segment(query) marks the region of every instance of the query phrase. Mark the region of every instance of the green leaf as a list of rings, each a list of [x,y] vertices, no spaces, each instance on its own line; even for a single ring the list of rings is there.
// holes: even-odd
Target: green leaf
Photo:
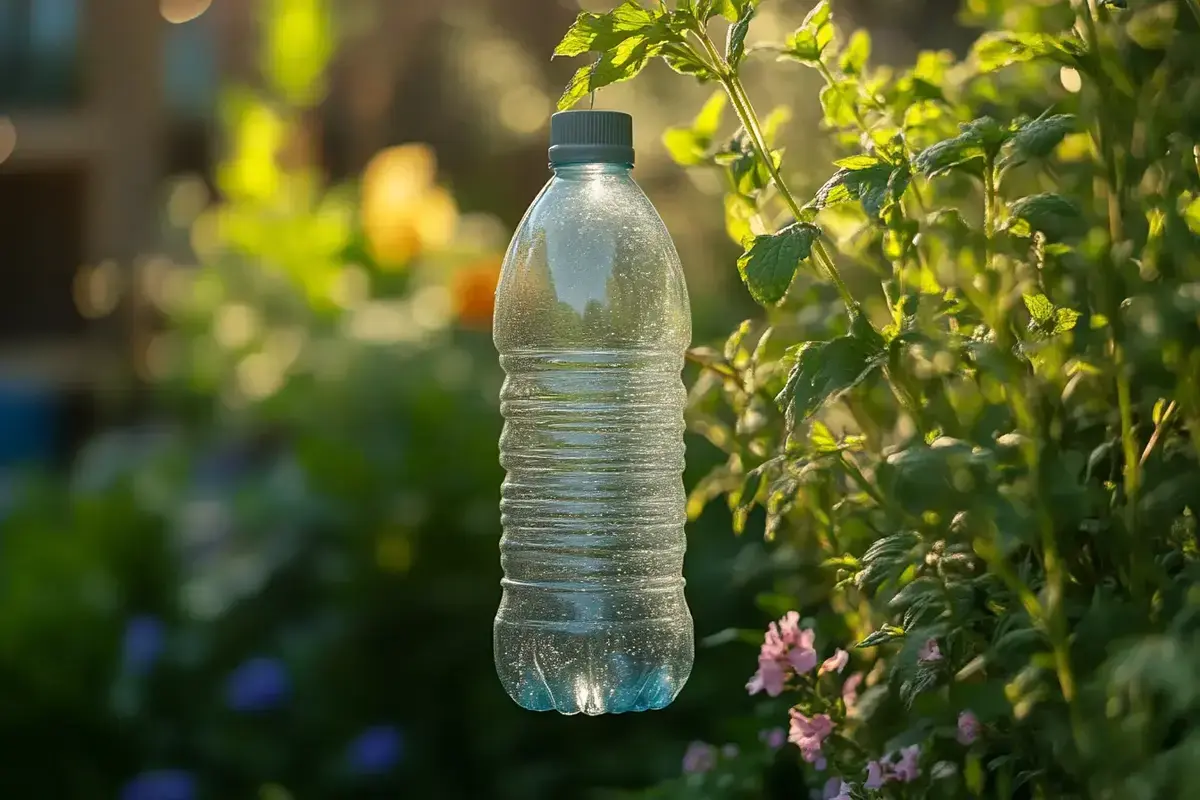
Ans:
[[[695,118],[690,128],[675,127],[666,129],[663,136],[663,142],[675,162],[683,166],[693,166],[711,161],[710,151],[717,131],[720,125],[727,100],[724,91],[718,91],[712,95]]]
[[[720,15],[726,18],[729,22],[734,23],[741,19],[748,9],[752,9],[758,4],[759,0],[707,0],[703,0],[698,4],[697,13],[697,19],[705,21],[713,16]]]
[[[1080,208],[1070,199],[1054,193],[1043,193],[1018,199],[1009,204],[1010,221],[1009,228],[1015,235],[1027,235],[1027,231],[1040,231],[1050,240],[1059,240],[1083,233],[1087,227]]]
[[[934,144],[922,151],[913,161],[914,168],[927,177],[934,177],[947,173],[953,169],[970,169],[978,171],[988,153],[996,154],[1011,137],[1011,132],[988,117],[983,117],[961,125],[957,136]]]
[[[1055,311],[1054,324],[1050,334],[1054,335],[1073,330],[1082,313],[1073,309],[1067,308],[1060,308]]]
[[[1043,324],[1049,321],[1054,315],[1054,304],[1043,294],[1024,294],[1023,298],[1025,305],[1034,321],[1039,324]]]
[[[877,157],[865,154],[860,154],[840,159],[834,162],[834,165],[844,169],[855,170],[861,170],[880,165],[882,163]]]
[[[886,354],[872,343],[854,336],[845,336],[822,342],[806,342],[789,351],[796,360],[784,388],[775,400],[785,411],[790,426],[806,419],[826,404],[834,401],[865,380],[886,360]]]
[[[871,38],[867,31],[859,29],[851,36],[840,58],[839,65],[842,72],[847,75],[861,76],[869,59],[871,51]]]
[[[1018,127],[1007,145],[1008,150],[1000,161],[1001,166],[1013,165],[1032,159],[1044,159],[1051,155],[1067,134],[1073,132],[1076,127],[1076,116],[1068,114],[1039,117]]]
[[[857,125],[856,104],[858,100],[858,83],[853,80],[844,80],[837,83],[827,85],[820,90],[819,97],[825,122],[834,127],[848,127]]]
[[[555,49],[553,55],[573,57],[588,52],[603,52],[613,49],[634,35],[643,34],[649,29],[656,27],[658,22],[656,15],[633,0],[628,0],[608,14],[581,13]]]
[[[558,103],[559,110],[569,109],[591,92],[608,85],[634,78],[663,47],[663,43],[638,35],[633,35],[623,41],[614,48],[603,53],[593,65],[582,67],[575,74]]]
[[[745,41],[755,9],[752,5],[747,5],[741,16],[729,29],[726,50],[726,60],[730,66],[736,68],[744,56],[745,52]]]
[[[675,42],[670,42],[663,47],[662,57],[669,67],[677,73],[697,78],[702,83],[716,79],[717,75],[686,45]]]
[[[884,627],[872,633],[861,641],[854,645],[855,649],[860,648],[874,647],[892,641],[904,638],[905,634],[904,630],[895,626],[885,625]]]
[[[774,234],[757,236],[738,260],[738,269],[751,294],[758,303],[767,306],[774,305],[784,297],[801,262],[810,256],[812,245],[821,235],[820,229],[808,223],[797,222]]]
[[[809,205],[818,210],[844,202],[860,201],[865,212],[872,218],[878,217],[889,196],[889,186],[894,170],[890,165],[876,161],[860,168],[844,167],[832,176],[818,191]],[[907,178],[903,182],[907,188]],[[866,161],[858,161],[860,165]]]
[[[1061,64],[1079,69],[1087,48],[1079,39],[1069,35],[1055,35],[1039,33],[990,32],[980,38],[973,47],[972,56],[980,72],[987,73],[1013,64],[1026,62],[1039,58],[1047,58]]]
[[[821,0],[808,14],[799,28],[787,38],[785,51],[781,54],[780,59],[789,59],[811,64],[819,62],[824,51],[833,39],[835,30],[831,20],[832,15],[828,0]]]

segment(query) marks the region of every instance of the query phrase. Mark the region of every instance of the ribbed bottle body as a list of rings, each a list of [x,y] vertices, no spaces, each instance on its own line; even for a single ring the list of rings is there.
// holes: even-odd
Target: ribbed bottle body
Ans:
[[[684,596],[683,386],[680,373],[690,334],[690,311],[678,258],[660,218],[626,170],[609,165],[560,169],[523,220],[508,253],[497,294],[495,337],[506,377],[500,397],[504,423],[499,455],[506,472],[501,498],[503,594],[494,629],[497,672],[510,695],[526,709],[595,714],[662,708],[674,698],[690,674],[694,648],[692,623]]]

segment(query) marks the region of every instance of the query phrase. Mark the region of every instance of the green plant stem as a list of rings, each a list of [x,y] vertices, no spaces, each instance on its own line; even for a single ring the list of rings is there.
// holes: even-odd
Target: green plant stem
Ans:
[[[995,233],[996,224],[995,213],[997,190],[995,178],[995,168],[994,159],[990,157],[986,159],[984,170],[984,215],[985,255],[984,264],[985,268],[990,268],[992,263],[993,240]]]
[[[778,191],[796,220],[803,219],[802,208],[784,181],[777,167],[752,104],[737,74],[729,68],[722,58],[704,29],[697,31],[698,37],[737,114]],[[841,276],[835,264],[822,243],[818,241],[813,244],[814,259],[835,286],[847,308],[852,310],[857,304]]]
[[[1139,448],[1133,424],[1131,387],[1123,348],[1119,340],[1119,303],[1115,290],[1118,264],[1112,263],[1109,281],[1109,307],[1104,310],[1109,315],[1115,379],[1117,389],[1124,465],[1123,478],[1125,497],[1124,513],[1126,532],[1132,543],[1131,579],[1135,596],[1142,594],[1142,570],[1140,562],[1149,557],[1139,537],[1137,527],[1137,505],[1140,489],[1140,469]],[[1123,195],[1107,98],[1111,95],[1111,88],[1104,78],[1102,70],[1097,70],[1095,76],[1099,109],[1098,144],[1103,157],[1106,175],[1109,231],[1111,243],[1115,245],[1125,240]],[[1076,14],[1084,29],[1087,47],[1096,62],[1101,56],[1098,26],[1089,0],[1072,0]]]
[[[1156,426],[1139,460],[1139,466],[1144,466],[1158,442],[1170,419],[1177,407],[1176,403],[1173,399],[1165,409]]]
[[[1187,5],[1196,19],[1199,26],[1200,24],[1200,0],[1187,0]]]

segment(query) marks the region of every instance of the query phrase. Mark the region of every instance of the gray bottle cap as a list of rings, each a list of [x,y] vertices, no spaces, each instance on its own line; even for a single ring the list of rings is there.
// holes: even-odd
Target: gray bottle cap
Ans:
[[[629,164],[634,164],[634,154],[632,130],[632,117],[627,113],[608,110],[574,110],[559,112],[552,116],[549,155],[551,165],[595,162]]]

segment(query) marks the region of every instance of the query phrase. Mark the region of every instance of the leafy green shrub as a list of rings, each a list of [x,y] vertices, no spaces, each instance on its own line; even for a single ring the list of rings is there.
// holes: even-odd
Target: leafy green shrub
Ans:
[[[775,588],[760,604],[780,621],[768,631],[751,684],[761,728],[791,724],[785,758],[747,737],[738,756],[695,744],[684,764],[692,774],[660,791],[665,795],[760,797],[762,780],[792,798],[800,784],[825,797],[1200,797],[1199,592],[1194,498],[1200,486],[1200,239],[1200,4],[1173,0],[1016,3],[970,0],[964,19],[986,28],[966,59],[925,51],[908,70],[871,66],[868,34],[842,35],[826,0],[783,43],[754,40],[755,0],[678,0],[673,7],[628,0],[607,14],[581,13],[555,54],[598,56],[576,73],[559,104],[566,108],[598,88],[633,77],[658,55],[676,71],[717,87],[692,126],[667,131],[663,141],[681,165],[723,173],[728,231],[745,250],[736,267],[767,316],[741,324],[721,349],[698,348],[690,355],[702,370],[691,391],[690,425],[729,456],[691,495],[693,515],[718,496],[726,497],[736,533],[760,525],[774,545]],[[828,179],[805,195],[789,177],[776,117],[759,118],[740,78],[745,61],[765,55],[819,72],[824,127],[842,153]],[[730,22],[723,48],[711,34],[720,15]],[[720,135],[728,110],[737,130]]]

